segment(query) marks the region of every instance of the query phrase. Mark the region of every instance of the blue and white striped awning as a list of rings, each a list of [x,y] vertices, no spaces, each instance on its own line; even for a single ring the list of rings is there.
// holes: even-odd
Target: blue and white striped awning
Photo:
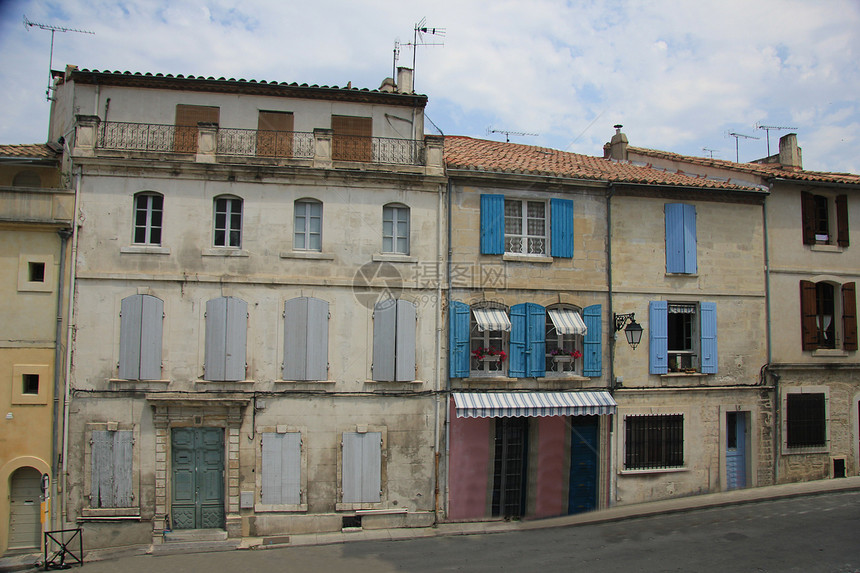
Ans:
[[[603,415],[614,414],[617,404],[609,392],[597,391],[577,391],[575,392],[485,392],[453,393],[457,417],[462,418],[499,417],[534,417],[580,415]]]
[[[549,309],[548,312],[550,318],[558,333],[564,335],[585,335],[587,332],[587,328],[582,318],[578,312],[572,310],[562,309]]]
[[[471,309],[475,317],[479,331],[502,331],[509,332],[511,329],[511,323],[507,314],[504,309],[485,308],[481,309]]]

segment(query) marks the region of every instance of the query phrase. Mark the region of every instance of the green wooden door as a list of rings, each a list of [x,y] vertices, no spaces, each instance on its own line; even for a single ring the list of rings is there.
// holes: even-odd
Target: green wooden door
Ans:
[[[173,477],[172,498],[172,521],[174,529],[224,528],[224,451],[223,428],[174,428],[172,434],[172,473]]]

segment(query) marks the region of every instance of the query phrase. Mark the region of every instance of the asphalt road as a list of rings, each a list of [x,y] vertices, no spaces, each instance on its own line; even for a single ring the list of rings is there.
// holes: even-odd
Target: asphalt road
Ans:
[[[353,573],[472,571],[512,571],[535,572],[563,571],[604,572],[793,572],[860,573],[860,491],[808,496],[625,520],[609,523],[519,532],[378,542],[366,541],[336,545],[164,556],[140,556],[85,564],[84,573],[204,572],[211,573],[347,571]]]

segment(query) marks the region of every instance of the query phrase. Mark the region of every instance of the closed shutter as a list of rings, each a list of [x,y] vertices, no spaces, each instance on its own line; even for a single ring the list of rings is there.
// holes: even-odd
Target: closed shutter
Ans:
[[[395,381],[395,348],[397,320],[397,311],[396,300],[388,299],[375,304],[373,315],[373,348],[372,379],[378,381]]]
[[[333,134],[333,142],[332,157],[337,160],[370,162],[372,158],[372,118],[366,117],[340,116],[334,114],[331,119]]]
[[[261,496],[263,504],[301,504],[301,434],[297,432],[281,433],[263,433],[262,438],[262,457]]]
[[[696,252],[696,221],[695,206],[684,204],[665,204],[666,246],[666,264],[668,273],[695,273],[697,269]]]
[[[527,303],[526,308],[527,315],[526,368],[527,376],[532,377],[540,377],[545,376],[546,360],[545,353],[546,312],[543,306],[533,303]]]
[[[460,301],[452,301],[449,311],[449,373],[451,378],[467,378],[470,373],[470,306]]]
[[[181,104],[177,104],[175,118],[174,151],[178,153],[196,153],[198,146],[198,123],[213,123],[217,125],[220,119],[220,109],[215,106],[205,106]]]
[[[650,365],[649,372],[652,374],[664,374],[668,373],[668,305],[666,301],[651,301],[649,304],[649,353]]]
[[[504,243],[504,195],[481,194],[481,201],[480,220],[481,225],[480,246],[481,254],[503,254],[505,246]]]
[[[718,370],[717,326],[717,319],[716,304],[712,302],[701,302],[700,307],[701,339],[701,372],[708,374],[716,374]]]
[[[511,329],[510,333],[509,354],[509,376],[513,378],[516,377],[526,377],[527,369],[527,360],[526,355],[528,322],[527,319],[527,305],[523,303],[511,307],[510,312]]]
[[[801,192],[801,205],[802,227],[802,232],[803,244],[812,245],[816,243],[815,236],[815,206],[813,194],[806,192]]]
[[[802,350],[817,350],[819,343],[817,321],[816,288],[815,283],[808,281],[800,281],[801,312],[802,342]]]
[[[135,295],[122,299],[121,308],[119,374],[120,379],[135,380],[140,379],[140,355],[142,312],[142,295]]]
[[[91,508],[130,507],[132,503],[132,455],[133,435],[131,431],[118,431],[94,430],[91,435],[91,495],[90,504]]]
[[[291,157],[294,119],[293,113],[287,112],[266,111],[260,110],[258,118],[258,130],[256,136],[256,152],[258,156],[281,157]]]
[[[162,378],[162,339],[164,308],[164,304],[162,300],[156,297],[148,295],[140,295],[142,299],[140,346],[140,380],[157,380]]]
[[[122,431],[108,432],[113,435],[114,454],[113,458],[114,482],[115,487],[114,496],[116,507],[132,507],[132,479],[133,459],[132,455],[133,441],[133,432],[126,430]]]
[[[849,351],[858,351],[857,317],[856,319],[856,295],[855,282],[842,284],[843,331],[844,335],[843,349]]]
[[[397,312],[396,320],[395,361],[395,380],[400,381],[411,381],[415,379],[416,356],[416,309],[413,303],[403,300],[397,300],[396,308]]]
[[[234,381],[243,380],[245,376],[245,354],[247,334],[247,303],[235,297],[221,297],[207,301],[206,312],[205,371],[205,379],[213,381]]]
[[[342,499],[344,503],[371,503],[380,501],[381,485],[381,432],[358,433],[350,432],[343,432],[342,469]]]
[[[583,320],[585,323],[587,331],[583,339],[584,356],[583,369],[583,376],[598,377],[602,375],[602,305],[597,304],[583,308]]]
[[[285,302],[284,318],[285,322],[283,380],[326,380],[328,373],[327,347],[328,343],[328,302],[310,297],[298,297]]]
[[[573,228],[574,224],[573,207],[573,201],[568,199],[563,199],[553,198],[551,201],[551,257],[572,258],[574,251],[574,241]]]
[[[837,244],[842,247],[846,247],[849,246],[849,233],[848,210],[848,202],[847,195],[842,194],[836,197],[835,201],[837,220]]]

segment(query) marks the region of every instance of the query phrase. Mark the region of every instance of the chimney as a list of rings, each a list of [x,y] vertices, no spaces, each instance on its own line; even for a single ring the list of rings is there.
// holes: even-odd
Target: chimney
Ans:
[[[398,67],[397,82],[397,93],[409,94],[413,93],[413,70],[405,67]]]
[[[780,138],[779,143],[779,163],[785,168],[793,170],[802,170],[802,155],[801,150],[797,144],[797,136],[793,132]]]
[[[627,136],[621,132],[622,125],[616,124],[615,126],[616,132],[611,139],[609,145],[609,158],[620,161],[626,161],[628,156],[627,150],[628,144]]]
[[[383,80],[379,90],[386,93],[394,93],[396,90],[396,86],[393,78],[388,77]]]

